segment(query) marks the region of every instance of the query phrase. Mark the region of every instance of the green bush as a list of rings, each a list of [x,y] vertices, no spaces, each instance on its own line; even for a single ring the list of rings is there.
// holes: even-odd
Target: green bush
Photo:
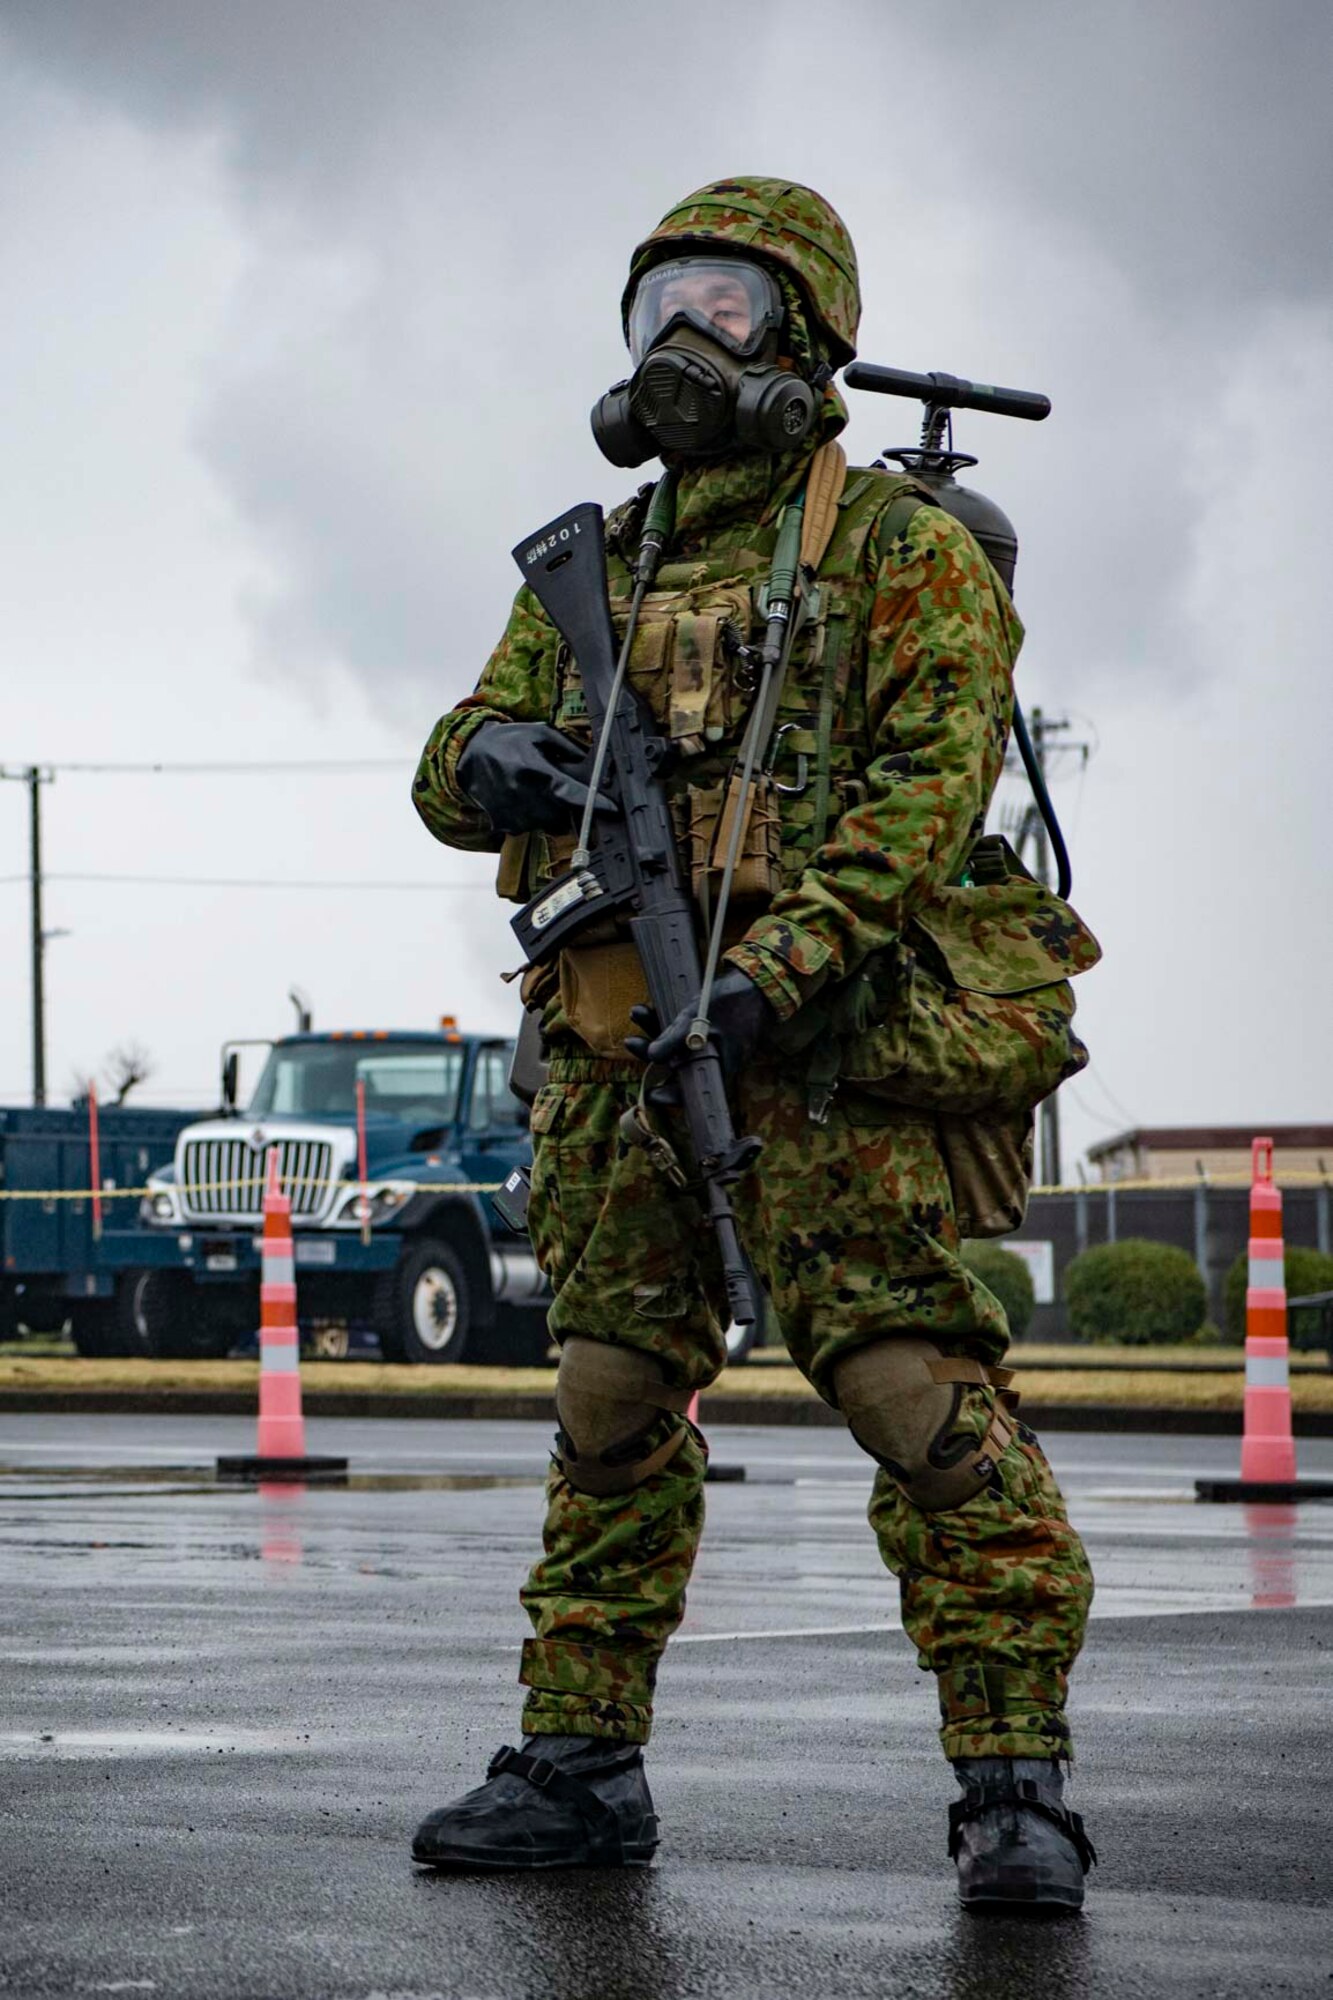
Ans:
[[[1022,1258],[992,1242],[978,1241],[965,1244],[962,1253],[964,1263],[999,1300],[1004,1308],[1013,1340],[1022,1338],[1030,1326],[1035,1306],[1034,1286],[1028,1266]]]
[[[1070,1263],[1064,1275],[1064,1294],[1070,1331],[1077,1337],[1093,1341],[1122,1341],[1132,1344],[1179,1341],[1195,1338],[1206,1320],[1207,1302],[1204,1280],[1192,1258],[1177,1246],[1133,1238],[1085,1250]]]
[[[1286,1245],[1284,1249],[1284,1283],[1289,1298],[1333,1289],[1333,1256],[1307,1247]],[[1233,1344],[1243,1342],[1245,1335],[1245,1307],[1248,1276],[1248,1254],[1242,1251],[1229,1267],[1224,1284],[1224,1339]],[[1292,1315],[1288,1331],[1295,1338],[1299,1331],[1294,1321],[1315,1315]]]

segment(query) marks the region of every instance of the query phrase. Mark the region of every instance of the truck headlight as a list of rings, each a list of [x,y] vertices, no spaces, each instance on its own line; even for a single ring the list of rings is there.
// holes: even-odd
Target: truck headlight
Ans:
[[[168,1226],[176,1224],[181,1218],[177,1188],[171,1183],[149,1181],[147,1194],[140,1200],[140,1222],[149,1226]]]
[[[404,1206],[411,1198],[415,1190],[411,1184],[388,1183],[363,1189],[354,1188],[345,1195],[334,1216],[335,1226],[360,1226],[367,1221],[373,1225],[384,1221]]]

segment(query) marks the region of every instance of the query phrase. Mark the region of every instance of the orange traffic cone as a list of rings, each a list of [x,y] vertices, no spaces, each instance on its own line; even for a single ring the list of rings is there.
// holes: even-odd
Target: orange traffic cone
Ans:
[[[1196,1493],[1200,1499],[1284,1500],[1333,1495],[1333,1481],[1297,1481],[1292,1418],[1282,1224],[1282,1197],[1273,1180],[1273,1140],[1257,1137],[1253,1142],[1246,1306],[1246,1374],[1240,1480],[1197,1480]]]
[[[346,1458],[307,1457],[299,1368],[299,1345],[290,1198],[281,1189],[278,1148],[270,1150],[264,1199],[260,1299],[260,1367],[257,1454],[252,1457],[218,1457],[218,1474],[222,1477],[300,1482],[310,1480],[337,1481],[347,1476]]]
[[[1293,1480],[1296,1468],[1292,1425],[1281,1194],[1272,1179],[1273,1141],[1256,1138],[1252,1151],[1253,1162],[1246,1304],[1246,1379],[1241,1474],[1245,1482],[1273,1483]]]
[[[263,1204],[258,1442],[258,1456],[262,1459],[303,1459],[306,1451],[299,1367],[299,1346],[290,1199],[280,1188],[278,1149],[273,1148],[268,1155],[268,1172]]]

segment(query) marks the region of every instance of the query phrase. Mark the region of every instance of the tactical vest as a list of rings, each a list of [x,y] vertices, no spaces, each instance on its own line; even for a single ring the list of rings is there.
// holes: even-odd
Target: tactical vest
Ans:
[[[862,773],[871,756],[863,671],[866,636],[880,551],[930,493],[907,476],[856,470],[839,500],[835,530],[819,568],[817,593],[793,648],[768,752],[772,781],[755,817],[755,831],[736,886],[737,911],[748,920],[780,888],[796,881],[835,818],[866,795]],[[744,542],[694,560],[666,561],[644,601],[628,668],[629,683],[650,708],[679,754],[665,783],[675,807],[683,854],[698,886],[710,824],[715,829],[722,784],[737,752],[756,686],[746,649],[759,643],[765,626],[758,602],[772,562],[777,522],[749,529]],[[590,740],[589,718],[576,662],[561,648],[551,722],[575,739]],[[626,560],[612,552],[608,564],[609,591],[616,628],[623,632],[633,587]],[[533,886],[560,872],[567,860],[567,842],[548,839]],[[765,851],[772,865],[768,881],[762,880]]]
[[[1100,949],[1074,912],[1023,870],[1005,841],[979,839],[962,879],[914,912],[901,940],[801,1009],[774,1038],[809,1084],[811,1117],[822,1117],[835,1087],[936,1115],[961,1229],[967,1235],[1003,1234],[1021,1222],[1030,1178],[1032,1107],[1088,1059],[1071,1026],[1074,1004],[1068,977],[1096,962]],[[729,940],[738,937],[778,890],[796,881],[838,816],[864,800],[871,746],[863,671],[879,560],[931,492],[905,475],[858,469],[849,474],[806,621],[794,644],[768,750],[772,781],[761,789],[736,881]],[[704,917],[721,846],[718,812],[756,687],[745,651],[763,635],[760,597],[776,544],[776,521],[693,561],[666,562],[644,602],[627,675],[679,751],[667,780],[683,852]],[[546,1032],[572,1030],[597,1055],[621,1056],[630,1006],[647,999],[634,947],[610,926],[561,954],[558,1008],[550,969],[524,979],[524,1000],[548,1004]],[[502,893],[529,895],[567,868],[574,837],[535,835]],[[551,722],[576,739],[592,740],[577,663],[562,649],[557,664]],[[623,632],[633,586],[628,564],[612,547],[607,572],[613,617]]]

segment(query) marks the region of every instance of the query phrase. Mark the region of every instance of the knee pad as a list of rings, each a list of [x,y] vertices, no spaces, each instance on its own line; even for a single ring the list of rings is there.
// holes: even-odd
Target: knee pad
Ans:
[[[671,1461],[689,1432],[683,1418],[694,1391],[669,1387],[656,1358],[633,1349],[573,1335],[563,1342],[557,1377],[557,1458],[566,1479],[576,1490],[599,1496],[630,1492]],[[662,1412],[674,1412],[677,1419],[664,1440],[653,1442]]]
[[[968,1357],[944,1357],[932,1342],[913,1336],[886,1338],[848,1354],[834,1366],[833,1381],[839,1404],[858,1443],[881,1465],[913,1504],[928,1513],[960,1507],[986,1487],[1016,1430],[1010,1411],[1018,1399],[1008,1388],[1013,1371],[990,1368]],[[959,1421],[968,1386],[986,1391],[990,1418],[983,1428],[974,1414]]]

